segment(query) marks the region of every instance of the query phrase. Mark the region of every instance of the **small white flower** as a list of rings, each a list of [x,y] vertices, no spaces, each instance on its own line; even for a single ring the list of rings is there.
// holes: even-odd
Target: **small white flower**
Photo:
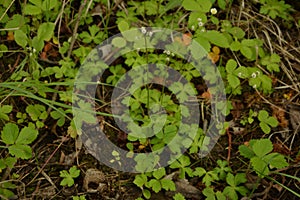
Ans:
[[[147,31],[145,27],[141,27],[141,32],[144,34],[146,34]]]
[[[217,13],[217,9],[215,8],[211,8],[210,11],[212,15],[218,14]]]
[[[36,51],[36,49],[34,47],[33,50],[32,50],[34,54]]]
[[[240,71],[238,74],[238,77],[242,77],[242,73]]]
[[[195,31],[193,30],[195,30],[195,26],[193,25],[192,24],[191,30]]]
[[[169,62],[170,60],[169,56],[168,58],[167,56],[166,61]]]
[[[256,73],[252,73],[251,76],[252,78],[256,78]]]
[[[166,52],[167,55],[170,55],[170,51],[168,49]]]
[[[203,26],[203,24],[200,20],[200,22],[198,22],[198,26],[201,27]]]
[[[150,38],[151,36],[152,38],[153,33],[151,30],[148,34]]]
[[[33,55],[30,51],[29,56],[31,57]]]
[[[253,84],[253,88],[256,89],[257,87],[256,83],[254,86]]]
[[[202,20],[202,18],[197,18],[197,21],[201,22]]]

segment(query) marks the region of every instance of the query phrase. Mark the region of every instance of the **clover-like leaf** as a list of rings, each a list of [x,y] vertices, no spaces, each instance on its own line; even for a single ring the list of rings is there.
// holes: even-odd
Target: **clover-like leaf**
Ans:
[[[1,132],[1,138],[5,144],[14,144],[17,138],[19,133],[19,129],[17,125],[12,123],[9,123],[4,126],[2,131]]]
[[[38,131],[34,129],[31,127],[26,127],[22,128],[17,139],[15,143],[18,144],[29,144],[33,142],[37,137],[38,135]]]

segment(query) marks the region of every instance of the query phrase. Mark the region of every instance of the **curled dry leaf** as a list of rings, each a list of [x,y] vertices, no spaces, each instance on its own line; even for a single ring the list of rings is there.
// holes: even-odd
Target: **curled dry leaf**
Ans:
[[[289,105],[288,105],[290,117],[291,124],[294,131],[299,132],[300,132],[300,105],[298,104],[291,104]]]
[[[106,190],[107,189],[106,180],[105,176],[103,172],[97,169],[89,168],[86,172],[83,183],[83,187],[87,192],[91,193],[102,192]],[[96,188],[92,188],[93,185],[95,185],[98,187]]]
[[[272,110],[272,116],[276,118],[278,120],[279,124],[279,126],[281,126],[283,128],[287,128],[289,124],[289,123],[285,116],[286,111],[282,108],[278,108],[277,106],[275,107],[276,106],[271,106]]]

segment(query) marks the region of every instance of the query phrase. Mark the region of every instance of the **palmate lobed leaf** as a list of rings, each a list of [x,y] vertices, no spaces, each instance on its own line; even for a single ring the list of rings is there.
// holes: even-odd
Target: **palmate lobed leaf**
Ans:
[[[66,186],[71,187],[74,183],[74,179],[70,177],[67,177],[63,179],[60,184],[61,186],[65,186],[68,185]]]
[[[175,191],[176,189],[175,183],[171,180],[167,179],[162,179],[161,182],[162,188],[166,190]]]
[[[142,174],[135,176],[135,180],[132,182],[139,187],[141,187],[146,184],[148,180],[147,181],[147,176],[145,174]]]
[[[157,179],[161,179],[166,173],[165,168],[161,168],[153,172],[153,176]]]
[[[72,166],[69,170],[69,173],[72,178],[76,178],[80,175],[80,171],[79,168],[78,170],[76,166]]]
[[[234,200],[238,200],[238,195],[233,187],[229,186],[228,186],[223,190],[223,194],[228,197],[230,198],[228,199]]]
[[[151,179],[148,183],[148,186],[151,187],[154,192],[157,193],[162,189],[160,181],[155,179]]]

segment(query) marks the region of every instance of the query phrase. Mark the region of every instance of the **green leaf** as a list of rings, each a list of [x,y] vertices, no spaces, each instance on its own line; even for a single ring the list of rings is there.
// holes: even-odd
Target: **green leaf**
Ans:
[[[124,38],[120,37],[115,37],[114,39],[113,37],[112,44],[116,47],[121,48],[126,46],[126,40]]]
[[[277,127],[278,126],[278,122],[276,118],[272,116],[270,116],[266,121],[267,124],[273,127]]]
[[[166,173],[165,168],[161,168],[153,172],[153,176],[157,179],[161,179]]]
[[[230,50],[235,51],[239,51],[241,48],[241,43],[238,41],[233,41],[230,45]]]
[[[247,59],[252,60],[256,57],[255,56],[251,48],[246,46],[241,46],[240,50],[243,56],[244,55]]]
[[[202,11],[202,8],[200,4],[194,0],[185,0],[182,2],[182,7],[183,5],[184,9],[191,11]]]
[[[29,2],[30,2],[36,6],[38,7],[42,7],[42,0],[29,0]]]
[[[71,177],[67,177],[63,179],[60,184],[62,186],[66,186],[67,184],[68,187],[72,187],[70,186],[74,185],[74,179]]]
[[[54,23],[48,22],[47,23],[43,23],[39,26],[37,36],[39,40],[45,41],[49,41],[52,37],[54,33],[55,25]]]
[[[237,186],[243,183],[247,182],[246,174],[244,173],[237,173],[234,178],[236,179],[234,179],[235,183],[235,186]]]
[[[0,107],[0,119],[6,120],[7,121],[9,120],[9,116],[6,114],[9,114],[12,110],[13,107],[9,105],[2,105],[4,106]]]
[[[250,159],[255,156],[254,152],[248,147],[244,145],[241,145],[240,144],[239,149],[240,154],[246,158]]]
[[[228,74],[227,77],[229,85],[233,88],[237,88],[240,84],[240,81],[238,77],[234,75],[230,74]]]
[[[226,69],[227,73],[233,73],[237,66],[237,62],[233,59],[229,59],[226,64]]]
[[[24,14],[27,15],[38,15],[42,13],[42,12],[41,8],[38,7],[30,4],[26,4],[24,8]]]
[[[151,195],[151,192],[149,190],[145,189],[142,191],[144,197],[147,199],[150,199]]]
[[[39,39],[36,35],[32,40],[32,47],[38,52],[39,52],[43,49],[44,45],[44,41]]]
[[[42,4],[42,9],[45,11],[49,11],[57,6],[58,2],[57,0],[44,0]]]
[[[15,157],[7,157],[5,160],[5,164],[10,168],[12,169],[16,162],[17,162],[17,158]]]
[[[125,31],[129,30],[129,25],[127,21],[123,20],[121,20],[118,24],[118,29],[119,29],[121,33]]]
[[[69,169],[69,173],[71,177],[76,178],[80,175],[80,170],[76,168],[78,167],[74,166],[73,166]]]
[[[173,191],[177,190],[176,189],[176,186],[174,182],[174,181],[167,179],[162,179],[161,182],[162,188],[166,190]]]
[[[235,185],[234,175],[230,173],[228,173],[226,178],[226,182],[231,186],[235,186],[236,184]]]
[[[224,188],[226,189],[223,190],[223,194],[228,197],[230,198],[228,199],[234,200],[238,200],[238,195],[233,187],[228,186]]]
[[[7,52],[8,49],[6,45],[2,44],[0,44],[0,59],[3,55],[3,53]],[[1,111],[0,113],[0,119],[1,117]]]
[[[161,185],[160,181],[159,181],[155,179],[152,179],[149,181],[149,185],[155,193],[159,193],[157,192],[161,191]]]
[[[216,193],[217,200],[226,200],[226,197],[222,192],[218,191]],[[244,196],[246,196],[245,194]]]
[[[261,75],[259,79],[260,79],[262,87],[262,89],[264,93],[268,93],[268,92],[272,91],[272,80],[269,76],[265,75]]]
[[[28,159],[32,157],[32,151],[30,147],[31,146],[26,145],[17,144],[13,145],[12,145],[8,147],[9,153],[12,155],[17,157],[18,158],[24,159]]]
[[[217,31],[213,30],[209,31],[208,30],[205,36],[206,36],[206,37],[211,43],[223,48],[228,48],[230,46],[228,40],[226,36],[225,38],[225,35]]]
[[[226,0],[218,0],[217,2],[219,7],[223,10],[227,9],[226,8],[227,2]]]
[[[57,123],[58,126],[62,127],[64,125],[65,121],[65,117],[64,110],[62,108],[58,108],[60,109],[51,112],[50,114],[52,118],[58,120]]]
[[[240,187],[236,187],[235,190],[239,192],[242,196],[247,196],[249,192],[247,188],[243,186],[238,186]]]
[[[144,174],[139,174],[141,175],[137,175],[136,174],[135,179],[133,183],[139,187],[141,187],[146,184],[148,180],[147,181],[147,176]]]
[[[173,197],[174,200],[186,200],[184,196],[180,193],[176,193]]]
[[[271,132],[271,128],[269,126],[266,122],[261,122],[259,123],[260,127],[265,134],[269,134]]]
[[[259,157],[263,157],[265,155],[269,153],[273,150],[273,146],[272,142],[268,139],[262,139],[258,140],[254,143],[252,148],[253,148],[254,153]]]
[[[210,200],[215,200],[215,193],[212,188],[208,187],[206,187],[202,192],[207,198],[205,199]]]
[[[21,30],[16,30],[14,34],[14,38],[17,44],[24,48],[25,48],[28,42],[28,39],[26,34]]]
[[[250,161],[253,168],[255,170],[259,177],[263,177],[269,174],[269,169],[267,165],[261,158],[257,157],[252,157]]]
[[[233,27],[229,29],[228,32],[238,39],[240,39],[244,38],[245,34],[245,33],[241,28],[237,27]]]
[[[28,105],[26,108],[26,112],[29,114],[33,121],[37,121],[45,110],[45,106],[37,104],[33,105]]]
[[[289,165],[286,161],[286,160],[283,155],[282,155],[278,153],[271,153],[267,155],[262,159],[269,164],[270,164],[270,167],[274,167],[280,169],[288,166]]]
[[[266,121],[267,120],[269,116],[268,112],[264,110],[260,110],[258,115],[258,119],[261,121]]]
[[[201,167],[197,167],[193,173],[194,176],[202,177],[206,172],[206,170],[205,169]]]
[[[4,143],[7,144],[14,144],[17,138],[19,133],[19,129],[17,125],[15,124],[10,123],[6,124],[1,132],[1,137]]]
[[[25,144],[29,144],[33,142],[37,137],[38,135],[38,131],[30,127],[23,127],[25,128],[21,129],[20,133],[16,141],[16,144],[21,144],[19,145]]]

